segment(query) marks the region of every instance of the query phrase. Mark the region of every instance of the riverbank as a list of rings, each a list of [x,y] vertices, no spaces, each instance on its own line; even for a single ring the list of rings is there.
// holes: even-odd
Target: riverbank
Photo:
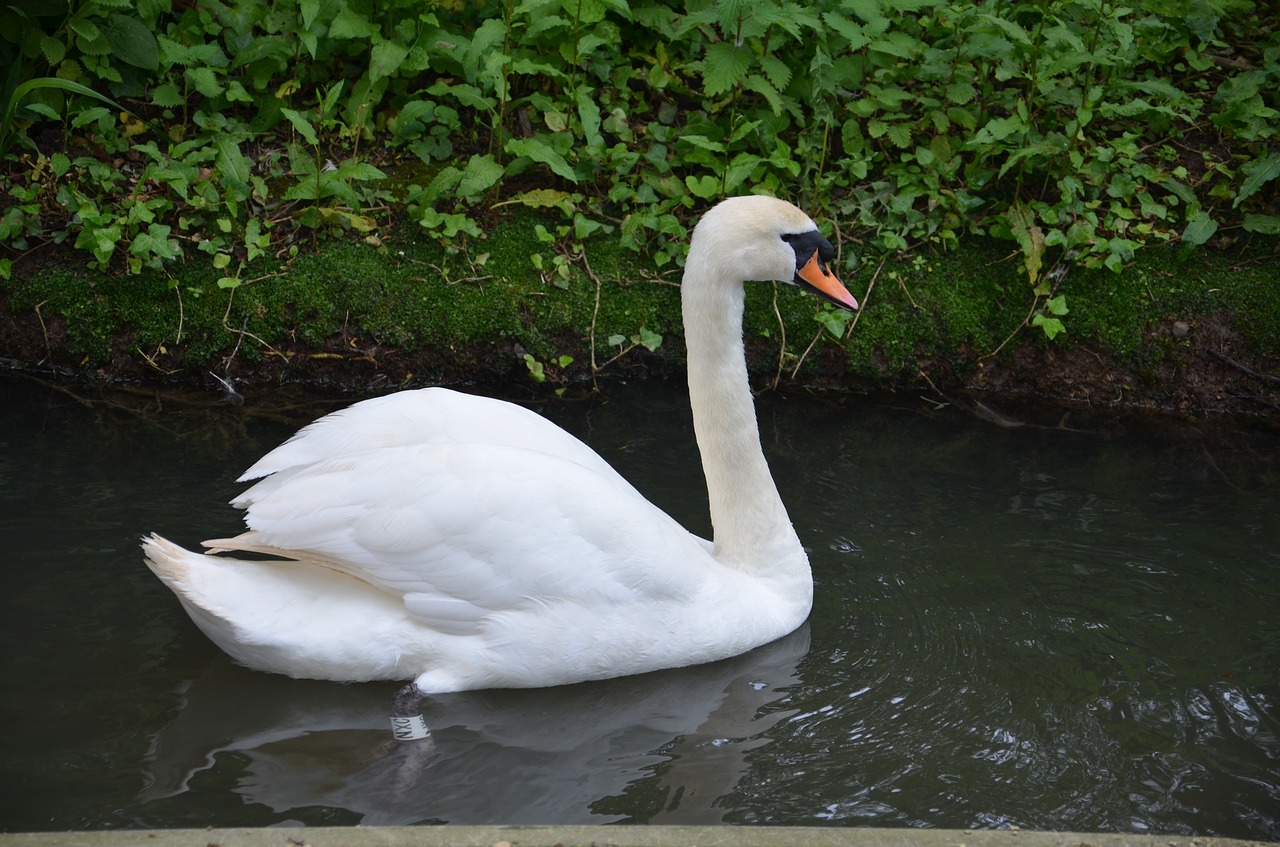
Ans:
[[[283,845],[363,847],[637,847],[708,847],[716,844],[737,847],[959,847],[1244,847],[1265,843],[1231,839],[1159,835],[1062,833],[1013,830],[973,830],[702,826],[659,826],[465,827],[428,826],[414,827],[297,828],[156,830],[0,834],[0,847],[129,847],[142,844],[154,847],[276,847]]]
[[[683,376],[677,268],[621,248],[613,235],[595,235],[574,252],[544,240],[556,217],[520,209],[489,223],[485,239],[435,240],[406,227],[374,243],[332,241],[273,264],[233,287],[221,287],[218,270],[192,262],[165,276],[152,272],[113,275],[87,270],[65,256],[51,255],[24,262],[0,288],[0,367],[69,380],[254,393],[292,383],[358,395],[429,383],[474,386],[484,390],[589,391],[602,380]],[[1053,340],[1032,319],[1050,314],[1029,287],[1021,260],[1007,242],[970,239],[957,249],[858,261],[847,243],[837,267],[864,307],[856,317],[832,310],[779,285],[749,285],[744,332],[756,386],[861,391],[914,391],[945,398],[961,396],[1092,413],[1137,413],[1193,419],[1230,417],[1271,427],[1280,419],[1280,240],[1257,238],[1198,249],[1184,258],[1176,247],[1146,248],[1121,271],[1060,267],[1054,294],[1069,308]]]

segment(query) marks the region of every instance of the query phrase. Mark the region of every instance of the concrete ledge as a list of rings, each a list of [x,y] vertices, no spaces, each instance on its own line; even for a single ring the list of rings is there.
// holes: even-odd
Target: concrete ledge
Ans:
[[[124,830],[36,833],[0,833],[0,847],[251,847],[491,847],[721,847],[947,847],[1176,847],[1261,847],[1264,842],[1217,838],[1123,834],[1092,834],[1011,830],[954,830],[887,828],[616,826],[479,827],[425,826],[417,827],[342,827],[170,830]]]

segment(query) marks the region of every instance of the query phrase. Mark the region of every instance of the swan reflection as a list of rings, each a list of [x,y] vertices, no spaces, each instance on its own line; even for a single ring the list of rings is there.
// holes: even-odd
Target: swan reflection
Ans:
[[[233,753],[237,776],[233,790],[244,802],[262,804],[279,813],[319,806],[349,810],[367,825],[403,825],[428,822],[463,824],[605,823],[623,818],[597,808],[641,780],[652,779],[662,803],[650,823],[717,823],[727,813],[715,801],[734,790],[748,769],[747,754],[769,742],[768,732],[792,712],[782,707],[787,687],[799,682],[797,664],[810,647],[807,624],[793,634],[744,655],[716,663],[611,680],[547,689],[483,691],[433,696],[422,704],[435,744],[402,743],[391,740],[386,708],[390,685],[348,685],[291,679],[245,670],[219,656],[201,676],[182,686],[180,714],[152,738],[143,801],[208,790],[214,779],[191,786],[195,775],[228,766],[224,754]]]

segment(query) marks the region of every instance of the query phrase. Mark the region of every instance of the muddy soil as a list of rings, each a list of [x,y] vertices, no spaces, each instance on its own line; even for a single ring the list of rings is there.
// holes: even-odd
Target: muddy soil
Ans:
[[[1250,355],[1226,315],[1209,315],[1190,323],[1179,321],[1160,325],[1149,333],[1150,365],[1140,369],[1086,343],[1046,344],[1030,337],[996,358],[921,357],[916,373],[883,372],[876,378],[850,378],[838,358],[822,361],[816,375],[780,385],[782,390],[920,393],[941,403],[958,403],[1002,425],[1050,424],[1065,415],[1094,421],[1130,417],[1280,431],[1280,355]],[[90,370],[64,353],[65,331],[58,321],[33,313],[14,313],[0,296],[0,370],[67,386],[114,385],[147,392],[194,392],[231,402],[264,402],[287,386],[357,396],[428,384],[465,386],[498,394],[552,394],[558,388],[578,395],[620,379],[683,379],[682,352],[674,341],[663,355],[634,355],[593,376],[588,368],[540,386],[532,384],[519,349],[477,345],[448,350],[406,350],[364,345],[351,337],[333,336],[320,349],[301,345],[276,346],[277,354],[251,361],[244,357],[218,360],[197,371],[176,369],[176,363],[141,357],[127,334],[117,338],[110,361]],[[762,348],[749,351],[760,389],[772,385],[770,363],[777,351]]]

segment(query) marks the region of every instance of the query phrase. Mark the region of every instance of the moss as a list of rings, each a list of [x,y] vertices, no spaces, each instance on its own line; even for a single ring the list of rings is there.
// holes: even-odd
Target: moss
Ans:
[[[593,320],[598,361],[610,357],[609,336],[633,336],[643,327],[667,338],[657,358],[676,367],[682,354],[679,293],[672,274],[659,279],[644,258],[622,247],[615,233],[599,232],[584,245],[594,277],[575,264],[566,285],[556,285],[550,270],[556,247],[537,239],[538,224],[552,231],[565,220],[559,213],[505,208],[481,238],[462,236],[450,244],[411,225],[390,235],[380,248],[362,243],[328,243],[285,264],[256,261],[249,271],[255,278],[232,291],[217,288],[218,271],[195,264],[172,268],[173,275],[112,276],[54,264],[3,284],[11,312],[31,314],[39,306],[41,319],[58,328],[63,362],[120,365],[122,355],[149,362],[165,350],[167,367],[200,374],[214,369],[232,351],[250,362],[280,347],[301,352],[326,348],[430,351],[445,374],[457,360],[478,377],[508,374],[524,349],[543,362],[561,354],[575,357],[575,373],[587,374]],[[756,371],[774,371],[784,334],[790,365],[817,339],[803,365],[803,377],[914,380],[925,362],[946,359],[956,373],[972,368],[1020,326],[1034,300],[1021,265],[1009,243],[971,239],[956,250],[871,261],[843,275],[849,290],[866,302],[853,336],[837,344],[815,319],[823,305],[786,286],[749,285],[744,329]],[[1087,344],[1110,351],[1140,370],[1187,356],[1186,344],[1152,331],[1161,324],[1224,311],[1234,313],[1236,328],[1258,354],[1271,353],[1280,334],[1280,289],[1272,241],[1235,254],[1201,250],[1182,262],[1177,248],[1143,250],[1123,272],[1075,269],[1061,285],[1071,311],[1064,319],[1068,332],[1051,343],[1033,328],[1022,328],[1022,337],[1052,350]],[[536,252],[545,258],[540,272],[530,258]]]

